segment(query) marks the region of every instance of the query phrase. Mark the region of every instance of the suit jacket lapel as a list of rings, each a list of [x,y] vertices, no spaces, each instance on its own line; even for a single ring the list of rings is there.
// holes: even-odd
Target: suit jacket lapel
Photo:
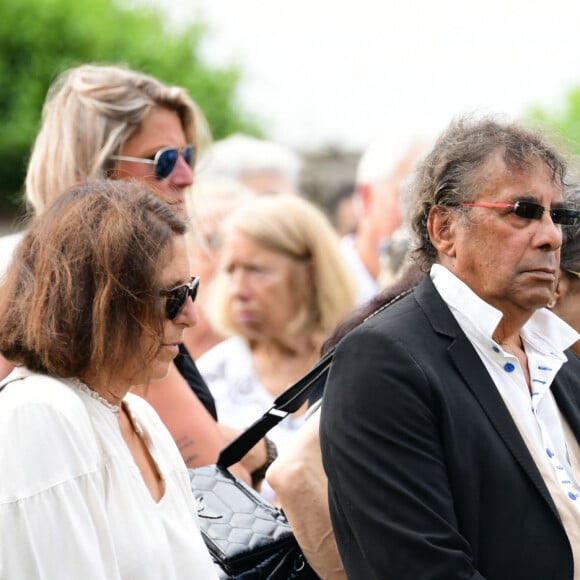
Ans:
[[[428,275],[415,292],[415,298],[438,334],[448,337],[449,343],[447,350],[466,386],[478,401],[489,420],[516,460],[558,517],[558,513],[544,481],[501,396],[480,358],[470,342],[459,326],[449,309],[435,288],[429,276]]]
[[[573,432],[578,440],[580,440],[580,398],[578,385],[580,380],[580,359],[572,352],[566,352],[569,360],[558,374],[551,388],[559,408],[567,420]],[[576,391],[576,398],[573,396]]]

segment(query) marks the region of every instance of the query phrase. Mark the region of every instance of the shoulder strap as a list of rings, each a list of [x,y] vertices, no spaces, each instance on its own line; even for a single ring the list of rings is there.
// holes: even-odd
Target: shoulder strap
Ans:
[[[270,409],[221,451],[217,463],[221,468],[226,468],[237,462],[269,431],[289,414],[298,410],[307,399],[309,394],[317,384],[326,379],[334,353],[334,349],[332,349],[314,365],[310,371],[275,399]]]
[[[263,415],[222,450],[217,461],[218,466],[225,469],[241,460],[244,455],[263,437],[275,426],[289,414],[298,410],[307,399],[311,391],[318,385],[326,380],[334,354],[336,348],[332,348],[314,365],[310,371],[275,399],[271,408],[267,411]],[[408,290],[398,295],[365,318],[363,322],[365,322],[408,294],[413,290]]]

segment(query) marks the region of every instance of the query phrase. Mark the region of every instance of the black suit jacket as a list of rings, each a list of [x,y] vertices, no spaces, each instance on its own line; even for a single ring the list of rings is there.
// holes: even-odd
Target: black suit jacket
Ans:
[[[540,474],[483,363],[428,277],[412,293],[348,334],[338,346],[327,383],[321,415],[321,444],[324,464],[329,480],[329,499],[333,527],[349,579],[408,579],[573,580],[573,562],[570,544],[554,504]],[[552,389],[557,403],[578,439],[580,435],[580,370],[577,357],[569,356],[570,361],[559,371]]]

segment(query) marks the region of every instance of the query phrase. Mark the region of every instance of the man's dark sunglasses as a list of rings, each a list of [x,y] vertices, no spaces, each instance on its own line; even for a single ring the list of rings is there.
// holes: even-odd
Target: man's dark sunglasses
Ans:
[[[180,313],[183,309],[189,296],[192,300],[194,302],[196,298],[200,281],[199,277],[191,277],[190,282],[168,290],[161,290],[161,295],[166,297],[165,310],[166,308],[166,315],[169,320],[174,320]]]
[[[112,160],[135,162],[149,164],[153,164],[156,178],[161,180],[168,178],[174,169],[181,154],[190,168],[193,168],[195,161],[195,146],[190,144],[180,148],[174,147],[167,147],[157,151],[153,158],[140,158],[116,155],[111,157]]]
[[[463,207],[509,208],[511,209],[514,214],[520,217],[531,220],[540,220],[546,210],[548,211],[554,223],[565,226],[572,226],[580,223],[580,209],[560,208],[550,209],[529,201],[518,201],[514,203],[465,203],[459,204]]]

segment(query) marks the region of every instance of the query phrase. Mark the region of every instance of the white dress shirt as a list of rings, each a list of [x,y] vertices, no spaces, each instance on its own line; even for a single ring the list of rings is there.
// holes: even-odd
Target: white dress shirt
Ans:
[[[558,408],[550,387],[558,371],[567,360],[563,351],[579,339],[580,335],[560,318],[545,308],[536,311],[522,328],[520,334],[528,362],[528,370],[532,387],[531,393],[519,361],[514,355],[505,351],[492,337],[502,317],[502,313],[481,299],[465,284],[445,267],[435,264],[430,271],[435,286],[480,357],[510,411],[516,415],[526,434],[539,454],[550,467],[569,499],[580,507],[580,483],[573,473]]]

